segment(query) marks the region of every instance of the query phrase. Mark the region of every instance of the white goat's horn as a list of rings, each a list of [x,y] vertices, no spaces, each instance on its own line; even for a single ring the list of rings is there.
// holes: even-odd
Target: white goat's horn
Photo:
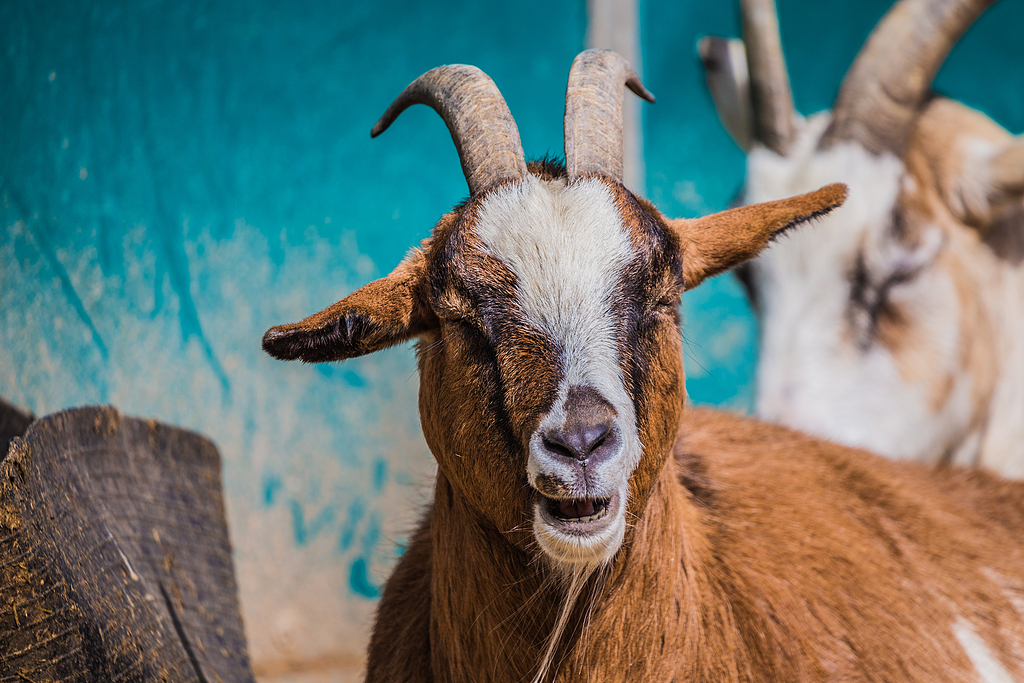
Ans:
[[[408,107],[414,104],[426,104],[435,110],[446,123],[459,154],[462,167],[471,195],[475,195],[500,182],[525,178],[528,171],[517,127],[504,99],[491,79],[478,68],[467,65],[446,65],[432,69],[415,80],[396,98],[372,129],[371,136],[375,137],[384,131]]]
[[[779,155],[786,156],[794,136],[794,123],[796,116],[790,84],[781,43],[777,13],[774,0],[742,0],[741,5],[742,34],[746,50],[754,121],[754,138]]]
[[[856,140],[873,152],[888,151],[900,155],[905,147],[913,120],[919,108],[929,95],[932,80],[951,49],[970,26],[995,0],[902,0],[889,10],[873,31],[845,76],[833,109],[833,119],[820,144],[824,149],[844,140]]]
[[[609,50],[590,49],[579,54],[575,59],[570,70],[566,95],[564,126],[565,151],[567,172],[570,180],[591,173],[603,174],[621,182],[623,178],[623,85],[640,97],[653,103],[655,98],[645,89],[633,68],[621,55]]]

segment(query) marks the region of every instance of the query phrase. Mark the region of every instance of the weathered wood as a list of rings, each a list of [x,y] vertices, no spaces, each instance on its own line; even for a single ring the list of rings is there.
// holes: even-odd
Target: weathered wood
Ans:
[[[0,460],[2,460],[12,439],[23,435],[34,418],[32,414],[17,407],[0,398]]]
[[[35,421],[22,438],[15,439],[0,467],[0,681],[186,681],[200,683],[253,681],[243,632],[221,490],[219,454],[213,444],[200,435],[151,421],[125,417],[112,407],[88,407],[61,412]]]

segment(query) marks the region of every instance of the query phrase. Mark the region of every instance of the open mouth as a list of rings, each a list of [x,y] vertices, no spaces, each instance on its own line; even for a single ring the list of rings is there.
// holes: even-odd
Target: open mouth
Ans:
[[[542,494],[538,494],[537,509],[541,519],[552,530],[580,538],[602,533],[612,521],[618,511],[618,493],[608,497],[580,498],[553,498]]]
[[[558,521],[574,523],[582,523],[595,521],[606,515],[609,508],[610,498],[576,499],[551,499],[545,497],[545,505],[548,513]]]
[[[554,498],[538,493],[535,506],[534,532],[542,550],[556,562],[567,566],[585,564],[594,565],[607,562],[620,547],[625,529],[622,500],[622,493],[617,492],[607,497],[579,498]]]

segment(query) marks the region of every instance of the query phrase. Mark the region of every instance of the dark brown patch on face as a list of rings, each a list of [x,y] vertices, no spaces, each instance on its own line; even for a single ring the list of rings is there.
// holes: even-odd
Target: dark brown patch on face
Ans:
[[[611,308],[619,313],[617,336],[619,344],[620,365],[624,375],[627,391],[640,408],[644,401],[643,388],[637,380],[648,372],[648,354],[643,352],[645,348],[644,339],[656,334],[658,326],[668,323],[678,327],[680,297],[683,289],[681,253],[673,233],[667,228],[658,211],[649,202],[635,196],[620,184],[608,183],[633,248],[634,257],[620,277]],[[638,409],[638,419],[646,412]]]
[[[912,343],[911,337],[913,322],[900,304],[893,300],[891,293],[894,288],[909,283],[931,266],[931,261],[911,267],[900,263],[897,257],[891,256],[893,262],[884,270],[870,267],[866,254],[866,246],[863,239],[847,275],[850,291],[846,312],[847,319],[858,347],[864,352],[877,342],[895,354]],[[883,239],[897,245],[909,255],[917,249],[922,236],[921,225],[928,223],[919,217],[919,208],[903,193],[894,206]]]
[[[891,302],[889,295],[892,288],[909,280],[912,274],[896,272],[879,277],[868,271],[863,250],[859,250],[848,275],[850,286],[850,293],[847,308],[847,319],[856,336],[858,347],[864,352],[876,341],[891,349],[897,349],[902,341],[906,321],[900,307]]]
[[[529,325],[517,305],[516,276],[501,262],[486,253],[473,229],[478,208],[487,195],[471,199],[436,226],[427,273],[430,302],[440,319],[440,334],[420,348],[421,387],[433,387],[430,397],[421,392],[421,421],[439,465],[455,486],[484,514],[492,517],[499,529],[520,527],[528,517],[531,497],[525,475],[529,438],[541,417],[552,407],[561,375],[557,348],[552,340]]]

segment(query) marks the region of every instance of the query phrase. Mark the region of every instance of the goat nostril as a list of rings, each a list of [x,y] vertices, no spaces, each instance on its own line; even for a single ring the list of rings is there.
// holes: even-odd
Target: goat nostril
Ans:
[[[611,430],[610,425],[602,424],[593,427],[585,432],[583,441],[585,451],[588,456],[600,448],[605,442]]]
[[[545,450],[556,455],[567,458],[576,458],[578,457],[571,447],[565,444],[556,436],[552,434],[544,435],[542,440]]]

